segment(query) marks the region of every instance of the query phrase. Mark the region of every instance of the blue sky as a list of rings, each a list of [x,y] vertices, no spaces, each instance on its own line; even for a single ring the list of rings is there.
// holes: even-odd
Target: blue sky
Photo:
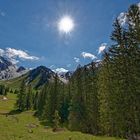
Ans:
[[[18,65],[22,65],[26,67],[35,67],[40,65],[44,65],[53,69],[59,68],[63,68],[71,70],[75,69],[79,63],[83,65],[88,63],[94,60],[100,59],[101,54],[98,54],[98,50],[101,44],[105,43],[109,45],[111,44],[110,40],[110,36],[112,29],[112,24],[114,20],[121,12],[125,12],[131,4],[140,2],[139,0],[0,0],[0,48],[6,52],[6,48],[14,49],[14,54],[16,49],[16,56],[13,56],[14,58],[19,60]],[[59,20],[66,15],[70,16],[73,20],[75,24],[75,28],[70,34],[66,35],[59,32],[57,26]],[[82,55],[82,52],[91,54],[95,55],[98,59],[94,59],[93,57],[86,57],[87,55]],[[19,50],[25,51],[26,58],[25,58],[18,54]]]

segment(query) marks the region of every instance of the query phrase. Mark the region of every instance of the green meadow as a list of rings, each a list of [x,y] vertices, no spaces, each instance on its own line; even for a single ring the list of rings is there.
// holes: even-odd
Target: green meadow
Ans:
[[[16,99],[16,95],[14,94],[10,94],[7,96],[7,100],[2,100],[2,96],[0,96],[0,140],[115,140],[118,138],[107,137],[93,136],[88,134],[84,134],[80,132],[71,132],[65,129],[59,132],[53,132],[51,129],[40,124],[39,119],[33,116],[34,112],[32,111],[28,111],[20,113],[14,112],[14,106]],[[11,114],[7,114],[10,112],[11,112]]]

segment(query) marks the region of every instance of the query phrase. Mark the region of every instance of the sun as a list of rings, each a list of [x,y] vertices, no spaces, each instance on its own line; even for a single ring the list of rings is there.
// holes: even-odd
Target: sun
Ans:
[[[74,27],[74,23],[73,19],[69,16],[65,16],[61,18],[58,23],[58,28],[61,33],[63,33],[67,34],[71,32],[72,30],[73,32]]]

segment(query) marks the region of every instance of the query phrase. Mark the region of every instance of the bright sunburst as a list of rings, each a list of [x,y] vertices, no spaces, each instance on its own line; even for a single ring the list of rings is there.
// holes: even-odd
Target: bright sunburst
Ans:
[[[74,22],[72,18],[68,16],[65,16],[61,18],[58,23],[58,28],[61,33],[63,33],[67,34],[71,32],[74,28]]]

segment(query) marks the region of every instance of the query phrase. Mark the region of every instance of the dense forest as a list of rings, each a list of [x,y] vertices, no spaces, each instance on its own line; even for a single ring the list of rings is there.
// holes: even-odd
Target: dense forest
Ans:
[[[66,127],[71,130],[77,130],[86,133],[90,133],[96,135],[105,135],[128,138],[132,139],[137,138],[140,134],[140,11],[138,5],[131,5],[128,10],[126,14],[127,20],[128,20],[126,24],[122,26],[117,17],[113,25],[113,31],[111,35],[112,44],[104,53],[102,57],[102,61],[98,62],[91,62],[90,64],[83,66],[78,65],[77,69],[69,79],[68,83],[61,82],[56,74],[53,82],[47,83],[41,90],[37,91],[33,89],[31,85],[26,86],[26,81],[22,82],[20,89],[17,95],[18,99],[16,104],[16,108],[22,111],[33,109],[35,110],[35,114],[39,119],[43,121],[48,125],[52,126],[54,130],[60,127]],[[1,86],[0,89],[4,90]]]

